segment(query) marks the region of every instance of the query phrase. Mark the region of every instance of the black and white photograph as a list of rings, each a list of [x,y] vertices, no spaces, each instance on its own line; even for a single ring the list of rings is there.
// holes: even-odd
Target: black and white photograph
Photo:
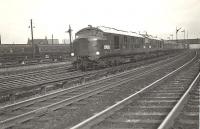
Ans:
[[[0,0],[0,129],[200,129],[200,23],[200,0]]]

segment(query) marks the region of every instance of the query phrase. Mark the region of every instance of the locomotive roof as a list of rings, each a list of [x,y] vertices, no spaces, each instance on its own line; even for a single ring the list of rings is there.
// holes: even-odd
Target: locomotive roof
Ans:
[[[131,36],[144,38],[144,37],[140,35],[135,32],[127,31],[120,30],[113,28],[102,26],[98,26],[97,28],[103,31],[103,32],[117,34]]]
[[[90,31],[97,31],[105,33],[109,33],[123,35],[131,36],[135,37],[146,38],[156,40],[164,40],[162,39],[157,37],[157,36],[155,37],[151,35],[139,34],[135,32],[121,30],[114,28],[102,26],[94,27],[91,26],[84,28],[80,30],[75,34],[78,34],[83,32],[86,33],[84,32],[85,30]]]
[[[141,35],[136,33],[137,32],[126,31],[120,30],[113,28],[103,26],[93,27],[89,26],[89,27],[84,28],[80,30],[76,33],[76,35],[82,33],[82,32],[86,33],[83,31],[97,31],[105,33],[109,33],[123,35],[132,36],[136,37],[145,38]]]

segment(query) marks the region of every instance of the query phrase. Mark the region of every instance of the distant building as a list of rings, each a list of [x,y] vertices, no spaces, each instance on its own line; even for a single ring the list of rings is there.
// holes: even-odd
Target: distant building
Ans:
[[[189,44],[189,48],[192,49],[200,49],[200,44]]]
[[[33,43],[34,41],[34,44],[40,44],[38,45],[47,44],[59,44],[59,40],[57,39],[53,39],[53,42],[52,39],[34,39]],[[29,38],[27,44],[32,44],[32,40],[30,39]]]
[[[193,44],[200,44],[200,39],[196,38],[197,39],[183,39],[173,40],[169,40],[167,41],[172,41],[180,43],[184,43]]]
[[[188,42],[190,44],[200,44],[200,39],[196,38],[198,39],[187,39],[186,42]]]
[[[200,39],[196,38],[198,39],[185,39],[171,40],[165,40],[168,42],[181,43],[183,43],[185,46],[186,47],[190,49],[200,49]]]

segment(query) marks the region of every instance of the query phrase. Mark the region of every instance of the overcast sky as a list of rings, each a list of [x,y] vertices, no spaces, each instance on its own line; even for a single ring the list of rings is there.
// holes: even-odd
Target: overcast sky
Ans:
[[[53,33],[55,38],[61,39],[69,38],[68,34],[64,32],[68,29],[68,25],[70,24],[73,30],[73,34],[79,30],[89,25],[96,26],[100,26],[100,25],[118,28],[119,29],[128,30],[138,32],[142,32],[147,31],[147,33],[167,39],[171,33],[175,39],[175,32],[176,26],[187,30],[189,34],[189,38],[200,38],[200,0],[0,0],[0,32],[2,39],[2,43],[27,43],[28,38],[31,37],[29,25],[30,25],[30,19],[33,19],[34,31],[34,38],[45,38],[46,35],[49,39]],[[183,39],[183,32],[179,32],[178,37]]]

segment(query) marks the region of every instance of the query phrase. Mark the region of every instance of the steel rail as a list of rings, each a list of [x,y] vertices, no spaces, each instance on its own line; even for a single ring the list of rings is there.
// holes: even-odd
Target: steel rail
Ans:
[[[82,93],[82,94],[74,96],[58,102],[56,103],[51,104],[41,108],[39,108],[35,110],[19,115],[2,121],[0,121],[0,127],[4,129],[5,128],[9,127],[15,124],[15,123],[19,123],[30,119],[35,117],[36,116],[43,114],[46,112],[55,110],[62,107],[66,105],[72,104],[74,102],[87,98],[91,96],[102,92],[108,89],[119,86],[128,82],[136,78],[138,78],[145,74],[151,72],[149,71],[144,73],[139,76],[135,76],[135,78],[131,77],[128,78],[111,84],[106,85],[102,87],[91,90],[87,92]],[[30,104],[32,103],[28,103],[28,105]]]
[[[109,77],[101,78],[101,79],[89,82],[82,85],[79,85],[65,89],[54,92],[40,96],[29,99],[15,103],[1,107],[0,108],[0,112],[8,111],[9,110],[13,108],[16,109],[21,107],[22,106],[27,106],[36,102],[43,101],[46,99],[52,98],[57,96],[60,95],[66,94],[66,92],[70,92],[74,91],[78,88],[86,88],[97,83],[102,82],[113,79],[114,78],[122,76],[125,76],[135,71],[144,69],[145,68],[151,67],[155,65],[160,65],[160,63],[162,63],[169,62],[167,61],[172,59],[167,59],[169,60],[166,60],[154,63],[146,66],[142,66],[128,71],[123,72],[113,75],[107,76]],[[172,62],[174,62],[173,60]],[[167,65],[166,63],[165,65]]]
[[[57,80],[52,79],[54,80],[50,79],[47,79],[47,82],[43,82],[36,84],[30,85],[29,87],[37,86],[44,85],[57,82],[68,80],[74,78],[78,78],[83,76],[88,75],[91,73],[89,72],[85,73],[80,74],[80,76],[76,75],[78,76],[71,76],[70,78],[70,76],[66,78],[67,77],[56,79]],[[8,91],[14,88],[12,88],[13,86],[8,88],[7,90],[6,86],[1,87],[3,88],[2,91]],[[19,89],[19,90],[25,86],[20,86],[15,89]],[[182,57],[180,56],[183,54],[181,54],[179,55],[177,55],[179,56],[175,58]],[[92,71],[91,74],[94,74],[95,72],[96,71]],[[99,72],[102,71],[107,71],[105,70],[99,70]],[[174,58],[176,57],[172,57]],[[97,70],[96,72],[98,72]]]
[[[184,94],[181,98],[169,113],[165,118],[158,128],[159,129],[169,129],[173,124],[175,119],[179,114],[183,108],[185,103],[186,103],[189,97],[189,94],[192,89],[195,85],[199,79],[200,77],[200,72],[199,72],[195,79],[193,81],[190,85],[186,92]]]
[[[70,128],[71,129],[88,129],[93,125],[100,122],[101,121],[108,116],[109,116],[115,112],[116,111],[122,108],[126,104],[130,103],[131,99],[138,96],[139,95],[145,92],[149,89],[153,87],[153,86],[157,86],[154,84],[156,84],[171,76],[182,69],[186,66],[193,62],[197,56],[197,51],[196,54],[194,58],[193,58],[189,61],[177,69],[171,72],[157,80],[147,86],[139,91],[120,101],[104,110],[87,119],[76,125]]]
[[[79,85],[65,89],[60,91],[52,92],[52,93],[41,96],[40,96],[23,101],[9,105],[8,105],[1,107],[0,108],[0,112],[8,111],[12,109],[12,110],[17,109],[23,106],[27,106],[33,104],[33,103],[43,101],[48,99],[53,98],[57,96],[65,94],[78,90],[89,87],[91,87],[96,84],[99,83],[104,82],[109,80],[114,79],[117,77],[125,76],[135,71],[140,70],[143,68],[151,67],[154,64],[150,64],[152,65],[140,67],[129,71],[124,72],[114,75],[104,78],[94,81],[92,81],[88,83],[82,84],[84,85]],[[148,71],[146,71],[145,74],[159,69],[160,68],[155,68],[153,69],[152,69]],[[139,76],[144,74],[144,73],[140,74],[136,75],[138,76],[139,75]],[[166,63],[165,65],[167,65]],[[129,78],[131,78],[130,76]]]
[[[61,70],[67,71],[71,71],[71,67],[69,66],[64,66],[54,67],[56,66],[52,67],[54,66],[47,68],[37,68],[24,71],[19,71],[14,73],[13,71],[13,73],[9,73],[8,75],[5,73],[0,73],[1,74],[0,79],[0,80],[4,80],[2,81],[6,80],[17,79],[21,77],[25,77],[30,76],[44,74],[42,73],[46,74],[53,73],[53,71],[63,71]]]
[[[17,84],[19,86],[16,87],[10,87],[9,85],[8,89],[6,86],[0,88],[1,90],[1,92],[8,92],[10,90],[16,89],[27,88],[31,87],[36,86],[44,85],[57,82],[63,81],[71,79],[73,79],[85,76],[90,74],[92,73],[83,73],[79,74],[75,74],[75,75],[66,74],[69,75],[58,79],[55,79],[55,80],[51,78],[46,79],[46,81],[44,82],[40,82],[36,84],[34,84],[27,86],[20,86],[21,85]],[[64,73],[63,75],[65,75]]]

